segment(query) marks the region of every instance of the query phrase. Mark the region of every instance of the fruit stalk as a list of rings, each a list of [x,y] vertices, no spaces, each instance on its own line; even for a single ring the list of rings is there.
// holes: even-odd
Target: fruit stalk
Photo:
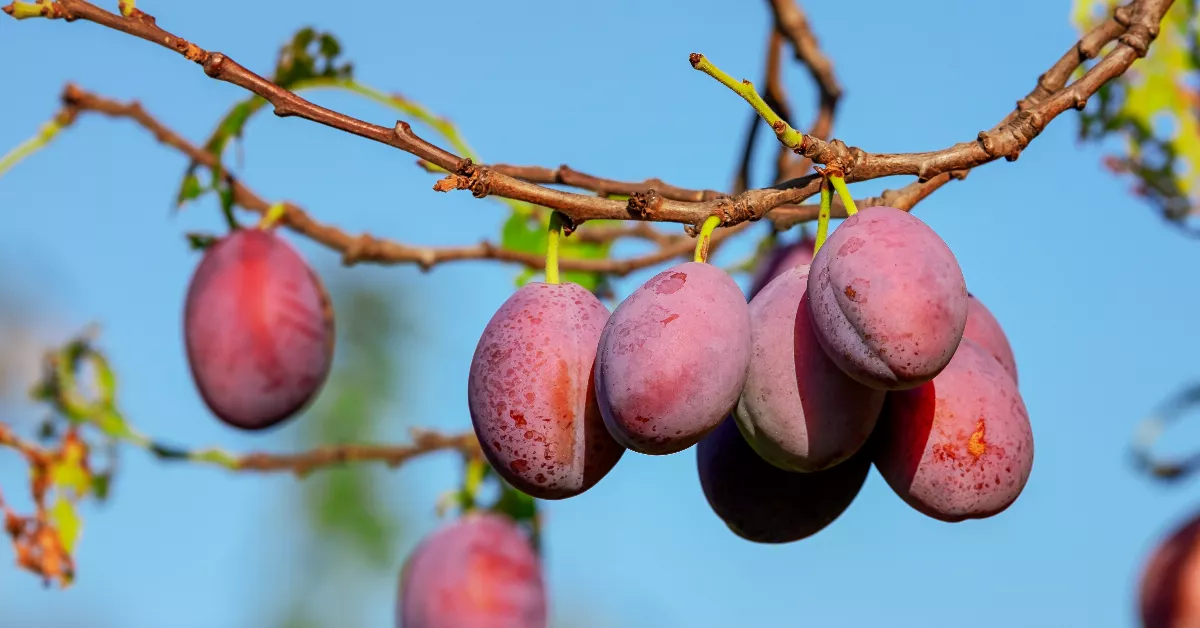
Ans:
[[[852,216],[857,213],[857,209],[853,199],[843,178],[836,176],[829,176],[828,179],[836,191],[845,208],[847,216]]]
[[[548,284],[555,285],[560,283],[559,265],[558,261],[559,255],[559,242],[561,235],[563,221],[561,213],[554,211],[551,215],[549,223],[545,276]]]
[[[813,253],[814,257],[827,238],[831,211],[832,193],[828,179],[823,179],[820,194],[820,204],[819,208],[817,232],[814,245]]]
[[[709,251],[712,235],[716,227],[720,224],[721,220],[720,216],[712,215],[705,219],[698,236],[695,250],[694,261],[701,263],[706,263]]]

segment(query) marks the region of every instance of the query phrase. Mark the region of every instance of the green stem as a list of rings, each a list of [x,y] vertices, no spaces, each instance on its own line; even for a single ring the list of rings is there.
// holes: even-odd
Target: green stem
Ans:
[[[61,124],[52,121],[42,125],[37,135],[25,141],[0,158],[0,177],[19,162],[45,146],[64,128]]]
[[[256,227],[261,230],[268,230],[274,228],[278,223],[286,214],[286,204],[281,202],[272,205],[263,215]]]
[[[820,194],[820,206],[819,210],[817,231],[814,248],[814,257],[820,249],[827,237],[830,218],[831,214],[832,194],[829,179],[823,179]]]
[[[857,213],[857,209],[853,199],[843,178],[835,176],[827,177],[835,189],[845,208],[847,216],[852,216]]]
[[[707,74],[736,93],[748,102],[761,118],[769,124],[776,134],[780,142],[789,148],[795,149],[800,147],[804,140],[804,135],[793,128],[776,113],[769,106],[757,92],[751,82],[747,80],[738,81],[714,65],[703,55],[693,52],[690,57],[690,62],[694,68]]]
[[[41,17],[52,17],[51,11],[52,11],[49,0],[39,0],[39,2],[27,2],[17,1],[5,7],[3,10],[15,19],[23,19]]]
[[[549,221],[545,275],[546,283],[553,285],[560,284],[559,261],[559,247],[563,222],[561,213],[557,211],[553,211]]]
[[[715,229],[721,222],[721,217],[713,215],[705,219],[697,239],[694,260],[695,262],[706,263],[708,255],[712,235]]]

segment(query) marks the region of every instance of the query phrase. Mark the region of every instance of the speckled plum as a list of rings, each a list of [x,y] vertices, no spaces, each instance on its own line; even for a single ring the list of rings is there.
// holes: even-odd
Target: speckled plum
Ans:
[[[969,293],[968,298],[969,306],[968,315],[963,337],[973,340],[999,361],[1012,378],[1019,383],[1014,354],[1006,335],[996,318],[982,303],[978,298]]]
[[[1028,481],[1035,451],[1028,413],[1014,381],[997,361],[973,340],[964,339],[949,365],[930,382],[913,389],[889,392],[873,440],[876,467],[897,495],[915,509],[933,518],[949,522],[986,518],[1002,512],[1016,500]]]
[[[616,464],[625,451],[606,430],[596,402],[592,373],[600,334],[609,312],[590,291],[575,283],[548,284],[534,281],[517,290],[495,313],[479,339],[468,377],[468,404],[473,426],[487,460],[505,480],[524,493],[543,499],[561,499],[577,495],[597,484]]]
[[[963,334],[969,309],[964,276],[952,252],[936,233],[913,215],[895,208],[878,206],[861,210],[841,223],[815,256],[809,278],[810,310],[820,342],[834,362],[851,376],[869,386],[886,390],[909,389],[930,380],[948,364]]]
[[[731,416],[696,446],[697,466],[702,490],[712,510],[737,535],[752,542],[768,544],[788,543],[810,537],[827,527],[847,510],[864,485],[871,463],[869,452],[865,448],[845,462],[826,470],[810,473],[799,473],[783,470],[763,461],[744,439]]]
[[[332,306],[322,283],[296,251],[272,231],[241,228],[208,247],[188,286],[184,311],[185,349],[192,377],[205,404],[224,423],[245,430],[262,430],[279,424],[305,408],[319,392],[330,372],[334,352],[335,326]]]
[[[765,286],[749,303],[752,340],[752,353],[747,378],[735,411],[737,422],[748,442],[768,462],[786,470],[808,472],[829,468],[849,458],[866,442],[877,421],[886,392],[868,387],[851,378],[830,360],[816,339],[808,311],[809,299],[806,291],[809,269],[806,265],[788,269]]]
[[[547,599],[541,564],[527,536],[511,519],[491,513],[473,512],[438,530],[423,540],[411,554],[401,571],[395,628],[545,628],[547,624]]]
[[[1143,628],[1189,628],[1200,625],[1200,515],[1194,517],[1173,532],[1151,553],[1143,569],[1139,590],[1139,607]]]
[[[752,300],[769,282],[784,272],[794,267],[811,265],[814,255],[815,239],[804,237],[796,241],[776,246],[771,251],[756,270],[749,295]]]
[[[616,308],[602,332],[595,368],[598,401],[605,424],[619,443],[643,454],[662,455],[683,451],[705,437],[733,408],[745,382],[750,356],[750,330],[748,306],[740,289],[729,275],[708,263],[689,262],[666,269],[643,284]]]

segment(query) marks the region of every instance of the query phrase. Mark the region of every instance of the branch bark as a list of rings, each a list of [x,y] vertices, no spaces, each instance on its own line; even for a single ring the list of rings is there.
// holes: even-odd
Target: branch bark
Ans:
[[[780,206],[800,203],[818,192],[819,180],[811,175],[729,197],[696,202],[675,201],[654,190],[633,194],[627,202],[561,191],[525,181],[463,159],[418,137],[403,120],[391,128],[372,124],[317,105],[268,81],[220,52],[210,52],[157,26],[154,18],[136,9],[127,18],[100,8],[85,0],[59,0],[50,3],[43,17],[90,21],[163,46],[200,65],[208,76],[237,85],[268,100],[279,117],[297,116],[403,150],[453,173],[434,186],[436,190],[466,189],[478,198],[492,194],[558,209],[576,224],[593,219],[652,220],[698,225],[710,215],[721,216],[723,226],[756,220]],[[1172,0],[1135,0],[1114,13],[1114,21],[1125,28],[1118,45],[1079,80],[1010,115],[989,131],[981,132],[976,139],[936,151],[894,154],[869,152],[807,133],[796,151],[812,161],[842,171],[847,183],[897,175],[914,175],[924,183],[943,173],[970,169],[1002,157],[1013,161],[1054,118],[1070,108],[1081,108],[1102,85],[1125,72],[1135,60],[1145,55]],[[1103,39],[1113,28],[1103,25],[1083,38],[1088,41]],[[1048,73],[1053,78],[1071,61],[1057,63]],[[1085,49],[1083,41],[1074,48],[1077,60]],[[5,6],[6,12],[16,15],[19,4]]]

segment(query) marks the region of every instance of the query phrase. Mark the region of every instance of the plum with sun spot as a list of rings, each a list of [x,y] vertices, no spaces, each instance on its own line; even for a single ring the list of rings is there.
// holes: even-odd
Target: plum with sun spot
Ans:
[[[597,394],[604,422],[613,436],[627,448],[649,455],[667,455],[689,448],[714,429],[734,406],[745,382],[750,358],[750,320],[744,295],[728,273],[706,263],[689,262],[664,270],[638,288],[616,308],[603,330],[595,364]]]
[[[506,481],[526,494],[543,499],[562,499],[581,494],[599,482],[616,464],[625,451],[606,430],[597,405],[592,374],[599,338],[610,312],[590,291],[575,283],[550,284],[533,281],[512,294],[489,321],[478,342],[468,377],[468,405],[473,426],[487,460]]]
[[[846,219],[833,231],[812,261],[808,290],[812,304],[810,310],[818,338],[832,360],[847,373],[864,384],[884,390],[907,390],[930,380],[949,363],[963,334],[968,314],[967,290],[960,266],[945,242],[921,220],[902,210],[880,206],[864,209]]]
[[[1032,469],[1034,450],[1033,436],[1027,412],[1014,380],[996,359],[974,341],[964,338],[949,365],[930,382],[913,389],[889,392],[871,444],[875,452],[875,465],[894,492],[916,510],[932,518],[950,522],[991,517],[1007,509],[1023,491]]]
[[[277,425],[299,412],[313,400],[328,377],[334,353],[334,322],[332,308],[322,283],[296,251],[272,231],[241,228],[208,247],[191,280],[186,296],[184,318],[184,341],[189,366],[200,395],[212,412],[224,423],[244,430],[261,430]]]
[[[395,627],[401,628],[545,628],[547,624],[547,603],[542,567],[528,537],[510,518],[492,513],[473,512],[427,536],[411,554],[401,573]]]

